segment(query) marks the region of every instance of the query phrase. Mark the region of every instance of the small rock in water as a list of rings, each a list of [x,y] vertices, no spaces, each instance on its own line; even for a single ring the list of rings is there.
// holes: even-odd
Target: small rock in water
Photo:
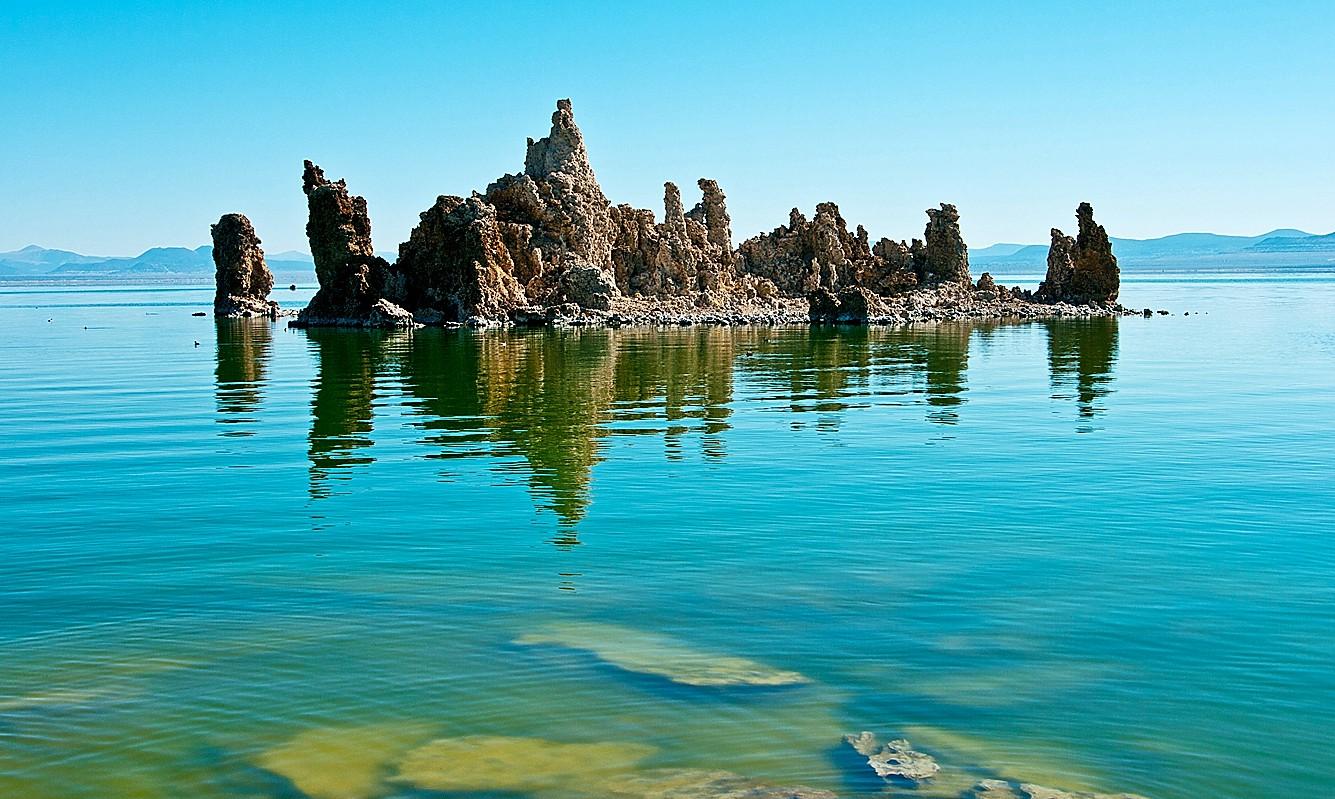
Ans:
[[[297,289],[297,285],[292,283],[289,287],[290,292],[291,291],[296,291]]]
[[[1151,317],[1153,315],[1153,311],[1149,308],[1145,308],[1143,311],[1143,316],[1147,318]]]
[[[879,776],[888,781],[897,779],[917,783],[930,779],[939,772],[940,767],[931,756],[912,750],[908,740],[896,739],[882,746],[872,732],[863,731],[858,735],[845,735],[845,742],[859,754],[865,756],[868,764]]]
[[[1004,780],[988,779],[978,783],[966,795],[972,799],[1147,799],[1140,795],[1124,793],[1109,794],[1082,792],[1069,792],[1021,782],[1018,786]]]
[[[599,795],[613,799],[837,799],[833,792],[800,786],[771,786],[751,780],[729,772],[686,769],[661,769],[633,773],[610,780],[600,787]]]
[[[609,664],[626,671],[658,676],[680,684],[701,687],[768,686],[785,686],[809,683],[810,679],[797,672],[780,669],[745,658],[695,649],[670,636],[654,632],[591,622],[565,622],[549,625],[540,631],[521,636],[515,642],[522,645],[551,645],[587,651]]]

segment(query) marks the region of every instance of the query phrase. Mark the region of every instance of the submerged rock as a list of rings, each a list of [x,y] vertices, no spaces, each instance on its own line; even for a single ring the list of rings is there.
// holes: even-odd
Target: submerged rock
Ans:
[[[654,747],[632,743],[566,743],[534,738],[494,736],[468,736],[435,740],[406,753],[393,780],[431,791],[468,793],[495,792],[534,793],[565,787],[580,787],[600,784],[627,770],[656,751]]]
[[[837,799],[833,792],[801,786],[772,786],[728,772],[690,769],[660,769],[629,774],[598,786],[597,795],[606,799]]]
[[[1017,785],[1003,780],[989,779],[978,782],[967,795],[971,799],[1147,799],[1140,795],[1125,793],[1107,793],[1069,792],[1026,783]]]
[[[425,725],[372,724],[358,726],[310,729],[279,745],[262,753],[256,761],[259,766],[285,778],[310,799],[368,799],[381,794],[392,762],[430,736]]]
[[[273,276],[266,263],[260,241],[249,219],[241,214],[225,214],[211,228],[216,288],[214,307],[215,316],[227,318],[240,318],[260,316],[277,317],[278,304],[268,299],[274,283]]]
[[[858,735],[845,735],[845,742],[859,754],[867,758],[867,763],[877,775],[888,781],[901,780],[913,783],[919,783],[935,777],[941,768],[931,756],[913,750],[907,740],[897,739],[882,745],[872,732],[863,731]]]
[[[522,636],[515,641],[524,645],[551,645],[586,651],[607,663],[627,671],[661,677],[680,684],[701,687],[759,686],[783,686],[810,683],[809,678],[797,672],[777,669],[746,658],[723,655],[695,649],[668,635],[595,622],[564,622],[550,625],[541,631]]]
[[[1079,232],[1074,239],[1053,228],[1045,278],[1037,293],[1039,300],[1047,302],[1056,302],[1109,304],[1116,301],[1120,288],[1120,271],[1108,236],[1104,227],[1094,222],[1092,205],[1082,202],[1077,209]]]

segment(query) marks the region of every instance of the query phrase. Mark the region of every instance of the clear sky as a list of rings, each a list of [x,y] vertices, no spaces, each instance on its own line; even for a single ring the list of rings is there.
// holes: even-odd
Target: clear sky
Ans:
[[[899,239],[921,234],[928,205],[956,203],[969,244],[1046,241],[1050,226],[1072,227],[1075,204],[1087,199],[1114,236],[1143,237],[1198,230],[1250,235],[1289,225],[1324,234],[1335,226],[1335,2],[1108,2],[638,3],[378,3],[122,2],[0,2],[0,251],[35,243],[93,254],[132,254],[154,245],[201,245],[221,212],[249,214],[269,252],[305,247],[301,161],[311,157],[369,201],[377,250],[394,250],[438,193],[464,194],[522,166],[525,137],[545,135],[556,98],[571,97],[603,187],[611,199],[661,211],[662,181],[675,180],[692,203],[696,177],[714,177],[727,193],[737,239],[785,222],[789,208],[834,199],[850,222]]]

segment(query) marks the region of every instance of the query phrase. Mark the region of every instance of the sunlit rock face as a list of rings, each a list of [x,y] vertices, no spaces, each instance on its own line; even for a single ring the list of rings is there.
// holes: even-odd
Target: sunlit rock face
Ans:
[[[371,237],[371,224],[365,199],[349,193],[345,181],[328,181],[321,168],[306,160],[303,175],[303,188],[308,200],[307,231],[320,288],[298,318],[298,323],[311,326],[334,325],[407,326],[413,323],[411,315],[399,305],[405,300],[402,276],[383,259],[375,255]]]
[[[781,293],[787,296],[810,295],[819,289],[834,293],[847,288],[861,287],[882,295],[901,293],[917,285],[913,252],[907,244],[882,238],[873,247],[869,242],[869,234],[860,224],[852,235],[836,203],[817,204],[815,215],[810,221],[797,209],[791,209],[789,224],[747,240],[740,245],[740,268],[746,273],[772,281]]]
[[[276,316],[278,304],[267,299],[275,281],[265,261],[260,241],[249,219],[242,214],[225,214],[211,228],[216,285],[214,307],[215,317],[238,318],[258,316]]]
[[[1048,302],[1064,302],[1076,304],[1109,304],[1116,301],[1120,287],[1120,272],[1106,229],[1094,221],[1092,205],[1082,202],[1077,209],[1078,235],[1073,239],[1055,228],[1051,230],[1052,239],[1049,252],[1047,273],[1037,295],[1040,300]]]
[[[925,230],[925,254],[919,270],[919,280],[929,283],[971,283],[968,262],[968,251],[960,231],[958,210],[952,204],[941,204],[940,209],[927,209],[929,220]]]

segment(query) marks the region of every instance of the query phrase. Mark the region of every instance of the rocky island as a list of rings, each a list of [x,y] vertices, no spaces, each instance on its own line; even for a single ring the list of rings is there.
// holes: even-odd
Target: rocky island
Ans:
[[[1053,229],[1047,276],[1037,293],[999,285],[986,272],[974,283],[955,205],[929,209],[923,238],[907,242],[883,238],[873,242],[863,225],[851,232],[836,203],[820,203],[810,219],[794,207],[786,224],[734,245],[725,195],[715,180],[699,179],[700,199],[688,212],[677,184],[665,182],[662,222],[650,210],[611,204],[598,183],[569,100],[559,100],[548,136],[528,142],[523,172],[503,176],[470,197],[442,195],[424,212],[392,263],[375,254],[366,200],[306,160],[302,180],[308,204],[307,231],[320,288],[292,326],[409,327],[419,325],[566,325],[848,323],[894,324],[941,320],[1107,316],[1126,312],[1117,302],[1120,275],[1109,238],[1087,202],[1079,205],[1077,238]],[[215,228],[215,257],[219,265],[219,314],[260,312],[273,279],[240,279],[263,269],[263,256],[248,221],[233,234],[229,214]]]

